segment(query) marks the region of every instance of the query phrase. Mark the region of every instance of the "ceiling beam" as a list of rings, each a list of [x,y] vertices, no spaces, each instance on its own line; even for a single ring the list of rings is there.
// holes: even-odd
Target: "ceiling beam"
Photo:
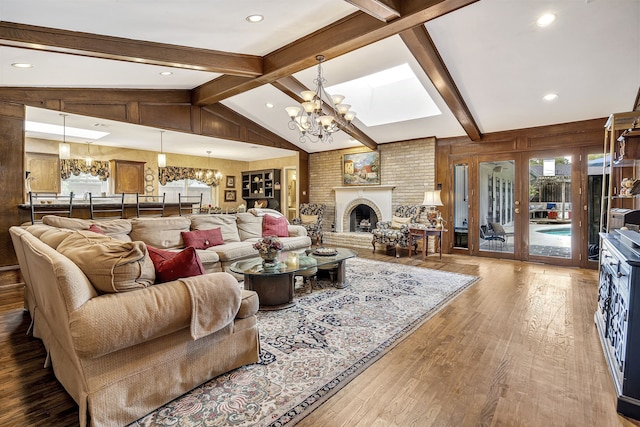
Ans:
[[[0,45],[5,46],[32,49],[42,51],[59,53],[145,64],[219,73],[240,76],[256,77],[262,74],[262,58],[258,56],[223,52],[219,51],[101,35],[0,21]]]
[[[388,22],[399,17],[400,17],[400,9],[399,0],[344,0],[347,2],[358,8],[363,12],[367,13],[375,18],[384,22]]]
[[[196,105],[204,105],[211,104],[293,74],[317,64],[316,57],[320,53],[329,60],[399,33],[473,3],[479,0],[406,0],[403,4],[403,12],[402,16],[388,23],[382,22],[363,12],[357,12],[348,16],[263,57],[264,73],[258,77],[241,81],[236,77],[222,76],[192,90],[192,102]]]
[[[271,84],[298,102],[303,102],[304,100],[300,97],[299,93],[309,89],[291,75],[278,80]],[[362,131],[354,125],[352,124],[342,130],[350,136],[372,150],[377,150],[378,144]],[[323,100],[323,107],[327,107],[326,103]]]
[[[481,139],[482,135],[472,115],[434,44],[424,25],[420,25],[411,29],[401,32],[400,36],[438,91],[449,108],[461,125],[471,140],[476,141]]]

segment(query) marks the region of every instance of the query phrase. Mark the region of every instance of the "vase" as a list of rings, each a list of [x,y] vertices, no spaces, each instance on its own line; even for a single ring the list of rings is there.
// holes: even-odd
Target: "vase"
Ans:
[[[264,267],[273,267],[277,265],[278,263],[278,255],[279,257],[281,250],[269,249],[266,251],[259,251],[259,253],[263,261],[262,263]]]

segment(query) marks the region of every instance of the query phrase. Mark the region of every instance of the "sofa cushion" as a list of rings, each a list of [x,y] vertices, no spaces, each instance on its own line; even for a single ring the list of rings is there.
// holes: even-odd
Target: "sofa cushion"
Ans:
[[[179,252],[168,251],[155,248],[147,244],[147,249],[155,269],[156,279],[156,283],[162,283],[183,278],[201,275],[206,272],[194,247],[189,247]]]
[[[258,238],[262,237],[262,229],[263,215],[259,215],[251,213],[236,213],[237,225],[239,236],[242,241],[253,238]]]
[[[317,224],[318,219],[318,215],[310,215],[300,214],[300,217],[302,224]]]
[[[92,220],[75,218],[69,218],[51,215],[47,215],[42,218],[43,225],[44,224],[60,228],[75,230],[88,230],[92,224],[96,224],[107,235],[123,241],[129,241],[133,240],[128,236],[132,228],[129,220],[125,219],[117,219],[96,221]]]
[[[256,249],[254,249],[252,245],[245,242],[231,242],[233,243],[228,243],[208,249],[207,252],[214,251],[218,254],[220,261],[224,262],[233,261],[254,256],[257,257],[258,253]],[[247,242],[250,242],[254,239],[252,239]]]
[[[190,231],[191,220],[186,217],[175,216],[177,217],[136,218],[131,219],[131,231],[130,236],[133,241],[142,241],[151,246],[162,249],[183,248],[184,244],[181,235],[181,231]]]
[[[91,232],[81,230],[71,234],[59,244],[57,250],[68,258],[80,268],[98,291],[105,293],[124,292],[144,288],[154,283],[155,275],[153,264],[147,253],[146,245],[141,241],[123,242],[108,236],[104,236]]]
[[[271,215],[266,215],[263,217],[262,228],[262,236],[266,237],[267,236],[288,237],[288,223],[285,217],[277,218]]]
[[[224,243],[240,242],[241,240],[238,231],[236,216],[235,215],[221,214],[214,214],[212,215],[195,215],[191,217],[191,230],[197,230],[210,229],[220,227]]]
[[[76,231],[66,229],[62,229],[53,227],[49,227],[49,230],[46,231],[39,236],[40,240],[52,248],[57,249],[60,243],[70,235]]]
[[[224,242],[220,228],[216,228],[205,230],[197,230],[186,232],[181,232],[181,233],[185,246],[194,248],[195,249],[206,249],[213,246],[224,244]]]
[[[400,217],[394,216],[392,217],[391,228],[394,229],[401,229],[402,225],[405,225],[410,223],[412,218],[410,217]]]

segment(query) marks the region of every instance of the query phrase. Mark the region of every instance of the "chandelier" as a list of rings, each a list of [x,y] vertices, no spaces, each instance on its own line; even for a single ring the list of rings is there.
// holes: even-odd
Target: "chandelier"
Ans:
[[[326,81],[322,74],[322,63],[325,59],[324,55],[319,55],[315,57],[318,62],[318,75],[314,82],[316,86],[315,91],[307,90],[300,93],[304,101],[300,106],[287,107],[286,110],[290,118],[288,126],[292,130],[298,130],[300,142],[333,142],[332,134],[347,127],[355,117],[356,113],[349,110],[351,105],[342,103],[345,97],[341,95],[329,95],[324,88]]]

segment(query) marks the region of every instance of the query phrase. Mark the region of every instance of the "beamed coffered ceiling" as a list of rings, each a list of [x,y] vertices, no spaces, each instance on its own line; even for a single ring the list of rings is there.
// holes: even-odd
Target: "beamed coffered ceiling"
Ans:
[[[26,119],[60,125],[59,112],[89,111],[78,106],[91,104],[92,117],[72,113],[66,125],[79,127],[100,126],[112,134],[96,144],[156,150],[158,127],[171,131],[164,151],[200,155],[212,148],[215,156],[241,159],[275,157],[292,150],[311,152],[363,145],[375,150],[379,144],[409,139],[466,135],[473,141],[481,140],[483,133],[603,117],[613,112],[633,110],[640,81],[640,0],[576,0],[572,1],[508,0],[320,0],[316,2],[271,1],[153,2],[121,2],[113,0],[79,1],[3,0],[0,11],[0,101],[25,103],[29,107]],[[296,133],[288,129],[284,107],[301,102],[300,91],[314,87],[317,54],[325,55],[324,73],[329,86],[407,63],[442,113],[436,116],[367,127],[357,118],[351,128],[338,134],[333,145],[300,143]],[[391,110],[408,103],[412,95],[391,93],[384,99],[369,100]],[[158,108],[166,113],[188,114],[187,123],[155,122],[149,118]],[[544,13],[554,13],[558,19],[548,28],[537,27],[536,19]],[[251,24],[244,18],[255,13],[264,15],[264,21]],[[559,94],[554,103],[541,100],[546,93]],[[205,129],[199,124],[204,117],[217,119]],[[19,69],[11,65],[28,62],[33,68]],[[124,105],[124,112],[106,106],[111,103]],[[231,124],[243,130],[234,134],[227,130]],[[261,146],[262,150],[246,150],[250,146]]]

